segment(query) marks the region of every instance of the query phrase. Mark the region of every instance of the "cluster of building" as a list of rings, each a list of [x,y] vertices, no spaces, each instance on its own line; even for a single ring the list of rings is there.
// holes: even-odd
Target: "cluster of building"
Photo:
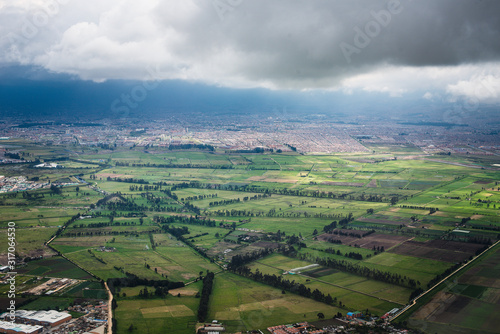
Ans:
[[[319,334],[328,333],[322,329],[318,329],[314,326],[306,322],[301,322],[303,323],[299,323],[292,325],[282,325],[270,327],[266,329],[272,334]]]
[[[0,193],[23,191],[39,189],[43,188],[47,188],[51,185],[45,181],[40,183],[27,180],[27,178],[23,176],[7,177],[0,175]]]
[[[0,320],[0,333],[15,334],[37,334],[42,333],[44,327],[39,325],[30,325],[14,323],[7,321]]]
[[[167,148],[171,145],[196,144],[205,144],[229,150],[251,150],[258,147],[270,150],[326,153],[337,152],[370,152],[370,145],[415,146],[428,153],[450,152],[460,154],[472,153],[477,154],[489,154],[500,153],[500,146],[491,131],[486,131],[472,119],[467,120],[468,127],[459,123],[427,122],[429,123],[369,119],[361,117],[340,121],[327,115],[293,115],[276,111],[272,116],[260,117],[253,115],[219,115],[210,113],[210,117],[202,114],[197,115],[193,114],[184,119],[179,116],[166,115],[164,119],[118,119],[100,120],[99,124],[81,123],[64,123],[46,121],[28,126],[19,126],[17,118],[0,124],[0,134],[6,138],[26,138],[34,141],[58,145],[72,144],[113,149],[117,147],[152,147]]]
[[[207,323],[197,328],[196,333],[199,334],[219,334],[225,331],[225,327],[220,323],[217,320],[213,320],[212,323]]]
[[[35,295],[39,295],[43,294],[50,295],[61,291],[73,285],[78,283],[79,281],[75,279],[63,278],[51,278],[50,280],[31,289],[27,293]]]
[[[0,333],[33,334],[37,334],[41,333],[46,329],[51,329],[71,320],[72,316],[66,312],[60,312],[52,310],[50,311],[39,311],[17,310],[15,312],[15,321],[5,321],[8,313],[5,313],[1,316],[4,320],[0,322]]]
[[[15,334],[43,334],[41,333],[62,334],[74,333],[83,334],[105,334],[107,328],[108,306],[106,302],[102,301],[97,305],[77,305],[69,307],[68,310],[84,314],[77,318],[73,318],[69,312],[61,312],[53,310],[47,311],[25,310],[16,310],[14,314],[15,318],[13,322],[10,314],[5,313],[0,316],[0,333]]]
[[[48,163],[43,163],[33,166],[36,168],[63,168],[65,167],[61,165],[56,163],[51,162],[53,163],[46,162]]]
[[[68,310],[84,314],[84,316],[77,318],[70,322],[63,324],[57,328],[57,331],[53,331],[52,334],[82,333],[85,334],[105,334],[107,328],[108,308],[108,304],[102,300],[98,305],[94,305],[90,304],[86,305],[78,305],[70,306]]]
[[[393,308],[393,309],[386,313],[380,318],[382,319],[388,319],[395,315],[399,310],[399,308]]]

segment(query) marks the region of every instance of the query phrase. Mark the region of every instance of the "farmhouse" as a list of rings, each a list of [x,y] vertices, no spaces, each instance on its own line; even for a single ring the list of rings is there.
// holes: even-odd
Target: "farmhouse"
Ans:
[[[223,327],[223,325],[218,323],[215,319],[211,324],[205,324],[197,330],[197,334],[218,334],[225,331],[225,327]]]

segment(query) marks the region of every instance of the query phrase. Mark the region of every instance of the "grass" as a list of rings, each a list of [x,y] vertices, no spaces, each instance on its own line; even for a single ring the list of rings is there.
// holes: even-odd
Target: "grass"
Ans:
[[[345,312],[344,310],[289,293],[282,294],[281,290],[264,285],[230,273],[216,275],[209,306],[209,319],[217,319],[227,326],[227,331],[232,332],[257,329],[263,330],[270,326],[301,321],[316,321],[318,312],[324,313],[326,318],[330,318],[338,312]]]
[[[304,271],[301,275],[284,275],[282,279],[293,280],[303,284],[312,290],[317,289],[326,294],[338,299],[349,308],[367,309],[376,314],[382,315],[392,308],[399,307],[407,301],[411,290],[407,288],[404,288],[381,282],[367,279],[363,277],[341,272],[336,272],[332,274],[316,278],[312,276],[307,277],[302,275],[308,275],[308,271]],[[258,270],[264,274],[283,275],[284,272],[292,269],[306,266],[311,264],[310,262],[297,260],[276,254],[274,254],[263,259],[257,261],[249,266],[253,271]]]
[[[26,267],[18,269],[18,272],[21,274],[41,276],[56,277],[66,278],[83,279],[93,279],[88,273],[75,266],[70,262],[61,257],[53,257],[46,259],[38,260],[29,262]]]
[[[199,302],[199,298],[189,296],[175,297],[170,295],[164,299],[153,299],[143,300],[132,298],[121,299],[117,301],[118,306],[115,310],[115,315],[117,319],[117,333],[129,333],[129,329],[131,325],[135,328],[132,332],[141,333],[163,333],[167,328],[171,333],[190,334],[194,332],[194,325],[197,320],[196,315]],[[195,288],[199,289],[200,282]]]
[[[114,220],[121,226],[92,227],[94,223],[108,222],[111,212],[104,208],[88,209],[104,196],[85,186],[64,188],[62,195],[51,194],[49,190],[39,190],[44,198],[28,202],[19,194],[13,199],[0,194],[1,228],[11,221],[17,222],[17,252],[22,256],[44,252],[43,243],[74,214],[99,211],[103,217],[78,220],[50,244],[73,261],[103,279],[125,276],[124,270],[149,279],[169,279],[188,283],[207,269],[216,272],[221,269],[166,233],[159,233],[152,219],[154,215],[193,214],[183,208],[183,202],[189,201],[207,213],[211,219],[259,232],[261,237],[266,238],[279,231],[287,236],[300,235],[309,248],[301,248],[300,252],[344,261],[413,278],[424,285],[451,265],[447,263],[386,252],[376,255],[372,250],[314,241],[313,231],[322,232],[323,227],[352,213],[355,220],[346,227],[409,236],[422,243],[445,236],[465,218],[472,217],[462,229],[470,230],[470,235],[498,239],[500,194],[494,186],[500,175],[497,171],[472,169],[442,162],[471,163],[490,166],[494,159],[469,156],[439,156],[416,160],[392,158],[421,152],[411,145],[392,145],[380,146],[368,144],[375,154],[302,155],[296,154],[226,154],[195,151],[168,151],[151,148],[152,154],[139,149],[110,151],[97,148],[78,148],[79,160],[91,162],[108,161],[109,167],[67,160],[66,170],[38,170],[25,167],[0,166],[0,176],[24,175],[53,181],[82,173],[84,178],[108,192],[121,192],[141,205],[151,206],[141,191],[130,191],[131,183],[108,181],[107,176],[129,177],[146,180],[150,185],[160,181],[170,184],[195,181],[215,186],[201,189],[189,188],[175,190],[180,202],[174,201],[158,190],[147,192],[161,198],[161,205],[176,208],[179,212],[145,212],[143,225],[127,211],[115,213]],[[290,294],[228,273],[217,274],[209,317],[224,321],[230,331],[256,329],[275,324],[315,319],[319,309],[328,317],[338,312],[335,308]],[[136,288],[123,288],[128,297],[118,299],[118,333],[126,333],[132,323],[136,333],[156,333],[168,328],[177,333],[193,333],[198,300],[194,296],[170,297],[164,299],[140,300]],[[411,290],[334,270],[327,270],[314,277],[293,276],[297,281],[335,296],[353,311],[368,309],[379,315],[406,302]],[[221,241],[229,229],[186,224],[190,231],[185,237],[208,233],[189,240],[215,258],[228,248],[235,248],[225,258],[259,248],[245,242],[238,244],[237,236],[249,232],[237,230],[230,234],[228,243]],[[456,294],[483,303],[494,300],[498,292],[488,284],[500,276],[497,258],[489,257],[477,269],[476,276],[460,281]],[[216,185],[250,185],[272,190],[288,189],[335,193],[337,198],[273,195],[267,198],[211,207],[209,202],[255,196],[253,193],[217,189]],[[91,277],[86,273],[57,257],[53,264],[48,259],[31,262],[23,270],[30,274],[63,277]],[[251,264],[252,268],[274,274],[310,263],[274,255]],[[76,147],[40,146],[17,140],[12,143],[41,158],[64,157]],[[102,295],[102,289],[93,282],[85,282],[67,292],[69,298],[94,298]],[[351,199],[374,194],[399,198],[397,205]],[[126,167],[115,166],[116,162],[144,164],[175,164],[185,168]],[[363,255],[362,261],[325,253],[325,248],[333,248],[343,253],[354,251]],[[473,316],[489,322],[490,316],[482,317],[470,310],[471,317],[462,316],[459,326],[471,327]],[[401,205],[440,208],[434,215],[421,208],[400,208]],[[246,210],[247,216],[227,216],[225,210]],[[115,252],[99,252],[99,246],[115,247]],[[478,309],[490,314],[483,304],[477,304]],[[186,288],[200,289],[200,283],[195,283]],[[67,299],[62,298],[55,305],[63,306]],[[154,250],[148,232],[153,232]],[[1,243],[0,253],[5,253],[5,243]],[[0,231],[0,238],[5,238],[5,230]],[[362,217],[381,220],[363,221]],[[398,229],[400,224],[413,225]],[[89,179],[94,172],[97,180]],[[396,225],[381,221],[394,221]],[[46,307],[47,300],[39,305]],[[366,213],[373,208],[374,214]]]

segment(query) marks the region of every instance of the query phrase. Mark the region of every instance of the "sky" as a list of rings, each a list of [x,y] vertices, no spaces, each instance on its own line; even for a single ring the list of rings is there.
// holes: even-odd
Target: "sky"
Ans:
[[[96,83],[144,81],[151,84],[135,91],[136,96],[155,87],[158,82],[182,82],[234,89],[264,89],[272,91],[326,92],[356,99],[367,93],[381,94],[388,102],[418,96],[421,101],[496,105],[500,103],[500,2],[493,0],[217,0],[113,0],[0,0],[0,86],[19,79],[37,82],[41,87],[49,80]]]

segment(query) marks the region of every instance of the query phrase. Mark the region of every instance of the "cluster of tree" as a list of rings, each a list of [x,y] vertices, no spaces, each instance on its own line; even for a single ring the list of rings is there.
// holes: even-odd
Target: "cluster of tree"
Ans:
[[[56,194],[61,194],[62,192],[62,188],[54,184],[51,184],[50,189],[51,193]]]
[[[185,226],[179,227],[172,226],[168,224],[162,224],[161,228],[166,232],[172,235],[177,238],[183,237],[182,236],[190,233],[188,227]],[[160,219],[163,218],[165,217],[160,217]]]
[[[363,255],[359,253],[354,252],[344,253],[340,252],[340,250],[336,250],[333,248],[328,248],[324,250],[327,253],[331,254],[335,254],[339,256],[342,256],[358,260],[363,260]]]
[[[202,164],[194,164],[190,163],[186,164],[176,164],[172,163],[164,164],[150,163],[150,162],[143,164],[138,163],[120,162],[116,162],[116,166],[130,166],[140,168],[140,167],[155,168],[195,168],[202,169],[200,168],[211,169],[234,169],[234,165],[222,165]]]
[[[106,165],[106,163],[101,162],[97,162],[89,160],[83,160],[79,159],[69,158],[68,160],[80,163],[86,164],[101,165],[99,166]],[[90,175],[90,178],[95,180],[96,179],[95,174]],[[93,179],[92,177],[93,176]]]
[[[120,194],[122,193],[115,193],[108,195],[101,199],[97,201],[96,206],[99,207],[104,207],[108,210],[113,211],[146,211],[150,208],[144,205],[140,205],[136,204],[133,200],[125,197]],[[113,199],[120,199],[118,200],[110,201]]]
[[[68,220],[60,227],[57,230],[53,236],[54,237],[58,236],[63,232],[64,232],[67,227],[68,226],[75,221],[81,217],[80,213],[77,214],[73,216]]]
[[[44,198],[44,194],[39,192],[35,192],[31,193],[27,191],[23,191],[22,194],[23,199],[30,200],[34,200],[42,198]]]
[[[161,228],[166,232],[171,234],[175,237],[180,241],[184,243],[195,251],[200,255],[205,258],[213,262],[213,260],[207,255],[206,251],[197,247],[190,239],[183,236],[190,233],[186,226],[180,227],[174,227],[167,223],[168,224],[162,224]],[[155,216],[154,220],[159,223],[166,217],[157,217]]]
[[[184,203],[184,209],[188,211],[194,212],[196,215],[200,215],[201,213],[201,212],[200,208],[197,207],[189,202],[185,202],[187,203]]]
[[[151,233],[161,233],[161,230],[157,229],[150,230],[136,231],[125,231],[102,229],[103,230],[85,231],[75,231],[77,232],[70,231],[65,233],[65,236],[70,237],[76,237],[91,236],[89,237],[98,236],[104,236],[108,235],[113,236],[119,236],[121,235],[135,237],[139,237],[139,235]]]
[[[2,195],[2,199],[10,199],[17,198],[18,192],[10,192],[12,193],[7,193]]]
[[[185,240],[189,240],[193,239],[207,235],[209,235],[209,233],[207,232],[203,233],[200,233],[193,236],[191,236],[187,238],[185,238]]]
[[[353,214],[349,212],[348,216],[338,221],[339,222],[335,221],[323,227],[323,232],[328,233],[336,229],[338,225],[339,226],[344,226],[354,219]]]
[[[20,160],[24,160],[24,158],[20,156],[20,154],[19,153],[15,153],[5,152],[4,155],[7,158]]]
[[[112,221],[108,222],[102,222],[85,224],[79,223],[81,224],[73,224],[72,227],[75,228],[102,228],[110,226],[132,226],[137,225],[137,223],[132,221],[133,222],[125,222]]]
[[[394,204],[400,199],[398,194],[392,194],[387,196],[358,194],[352,194],[344,193],[340,194],[332,192],[323,192],[318,190],[314,191],[300,189],[278,188],[270,188],[252,185],[222,184],[213,184],[207,183],[207,184],[196,181],[192,181],[188,183],[186,182],[172,186],[171,191],[178,189],[187,188],[214,189],[225,190],[248,192],[285,195],[292,196],[298,196],[305,197],[342,199],[377,202],[390,202]],[[406,195],[401,198],[405,199]]]
[[[130,185],[129,188],[130,191],[157,191],[162,189],[161,185],[157,185],[151,186],[146,184],[140,186]]]
[[[413,291],[412,292],[409,297],[409,303],[412,300],[417,297],[425,291],[420,287],[418,288]]]
[[[385,250],[384,246],[375,246],[375,244],[372,248],[373,251],[377,254],[385,251]]]
[[[343,230],[336,229],[327,233],[337,235],[343,236],[347,236],[361,239],[362,238],[374,233],[375,233],[375,229],[374,231],[373,229],[364,233],[359,233],[351,232]]]
[[[205,276],[203,280],[203,284],[198,311],[198,321],[200,322],[204,322],[206,318],[208,312],[208,308],[209,298],[212,291],[213,283],[215,274],[211,272],[208,272],[206,276]]]
[[[166,217],[158,216],[154,216],[153,219],[156,222],[161,224],[165,224],[178,223],[194,225],[200,225],[210,227],[216,227],[216,222],[217,221],[204,218],[201,218],[197,216],[170,216]]]
[[[151,232],[149,233],[150,243],[151,245],[153,250],[156,250],[156,245],[154,241],[153,233]]]
[[[211,202],[210,201],[209,206],[213,206],[226,205],[236,203],[240,203],[243,199],[243,201],[254,200],[259,200],[263,198],[271,197],[271,194],[264,194],[262,195],[258,194],[260,195],[256,195],[249,197],[247,196],[242,199],[238,198]]]
[[[296,245],[301,248],[305,248],[308,246],[303,242],[302,241],[303,239],[301,235],[297,236],[296,237],[294,233],[292,236],[288,236],[287,239],[287,244],[290,245]]]
[[[192,149],[207,150],[212,152],[215,151],[215,147],[211,145],[205,144],[182,144],[174,145],[170,144],[168,148],[170,150],[187,150]]]
[[[268,240],[280,242],[283,241],[286,236],[286,232],[281,232],[281,230],[279,230],[275,233],[273,233],[271,232],[267,234],[266,239]]]
[[[149,292],[149,291],[146,286],[145,288],[140,290],[139,293],[139,298],[143,299],[147,299],[155,297],[163,298],[167,296],[169,291],[168,287],[158,286],[155,289],[154,293]]]
[[[233,152],[240,153],[264,153],[266,151],[271,151],[261,147],[256,147],[252,149],[246,149],[236,150]]]
[[[178,196],[174,193],[172,193],[173,190],[166,189],[164,190],[160,190],[164,193],[169,197],[176,201],[178,200]]]
[[[206,198],[215,198],[219,195],[216,193],[212,194],[209,194],[205,195],[201,194],[199,195],[189,196],[185,198],[181,198],[180,200],[181,202],[188,201],[198,200],[202,200]]]
[[[500,231],[500,226],[496,226],[492,224],[486,225],[477,224],[473,224],[469,223],[468,226],[473,229],[487,230],[494,231]],[[497,239],[500,239],[500,235],[497,235]]]
[[[236,217],[283,217],[298,218],[302,217],[309,218],[332,219],[344,216],[341,214],[336,214],[316,213],[312,214],[306,211],[297,211],[281,212],[281,210],[272,209],[266,212],[262,211],[254,211],[242,209],[237,209],[225,210],[224,209],[220,210],[212,211],[208,212],[204,212],[204,214],[215,216]]]
[[[461,242],[478,244],[485,245],[485,247],[483,247],[479,250],[476,253],[476,255],[480,253],[486,248],[492,244],[492,240],[489,238],[478,236],[472,236],[457,234],[448,234],[441,237],[442,240],[456,241]]]
[[[163,196],[156,196],[152,193],[147,192],[145,193],[141,192],[140,195],[141,197],[146,199],[149,205],[150,204],[154,206],[152,207],[156,207],[160,209],[161,210],[157,210],[162,212],[161,207],[162,204],[168,204],[172,203],[172,201],[169,197]]]
[[[126,178],[113,178],[110,176],[108,176],[106,180],[109,181],[121,182],[130,183],[145,184],[149,184],[149,181],[144,180],[144,179]]]
[[[421,206],[409,205],[401,205],[398,207],[406,209],[413,209],[428,210],[432,212],[430,213],[433,213],[440,210],[439,209],[439,208]]]
[[[271,248],[266,248],[261,250],[247,253],[243,254],[239,254],[232,257],[231,261],[228,265],[228,269],[233,271],[237,268],[244,265],[262,258],[273,253],[275,251]],[[277,251],[283,251],[286,246],[282,245]]]
[[[171,290],[179,288],[184,287],[184,282],[172,282],[166,279],[160,280],[151,280],[139,277],[129,272],[125,272],[126,277],[116,278],[109,278],[107,281],[108,286],[112,293],[114,294],[116,290],[122,287],[134,287],[138,286],[159,287],[167,288],[167,290]]]
[[[447,269],[442,273],[437,275],[432,279],[431,279],[427,285],[428,290],[429,289],[446,277],[459,268],[462,264],[462,262],[460,263],[456,263],[451,267],[450,267]]]

